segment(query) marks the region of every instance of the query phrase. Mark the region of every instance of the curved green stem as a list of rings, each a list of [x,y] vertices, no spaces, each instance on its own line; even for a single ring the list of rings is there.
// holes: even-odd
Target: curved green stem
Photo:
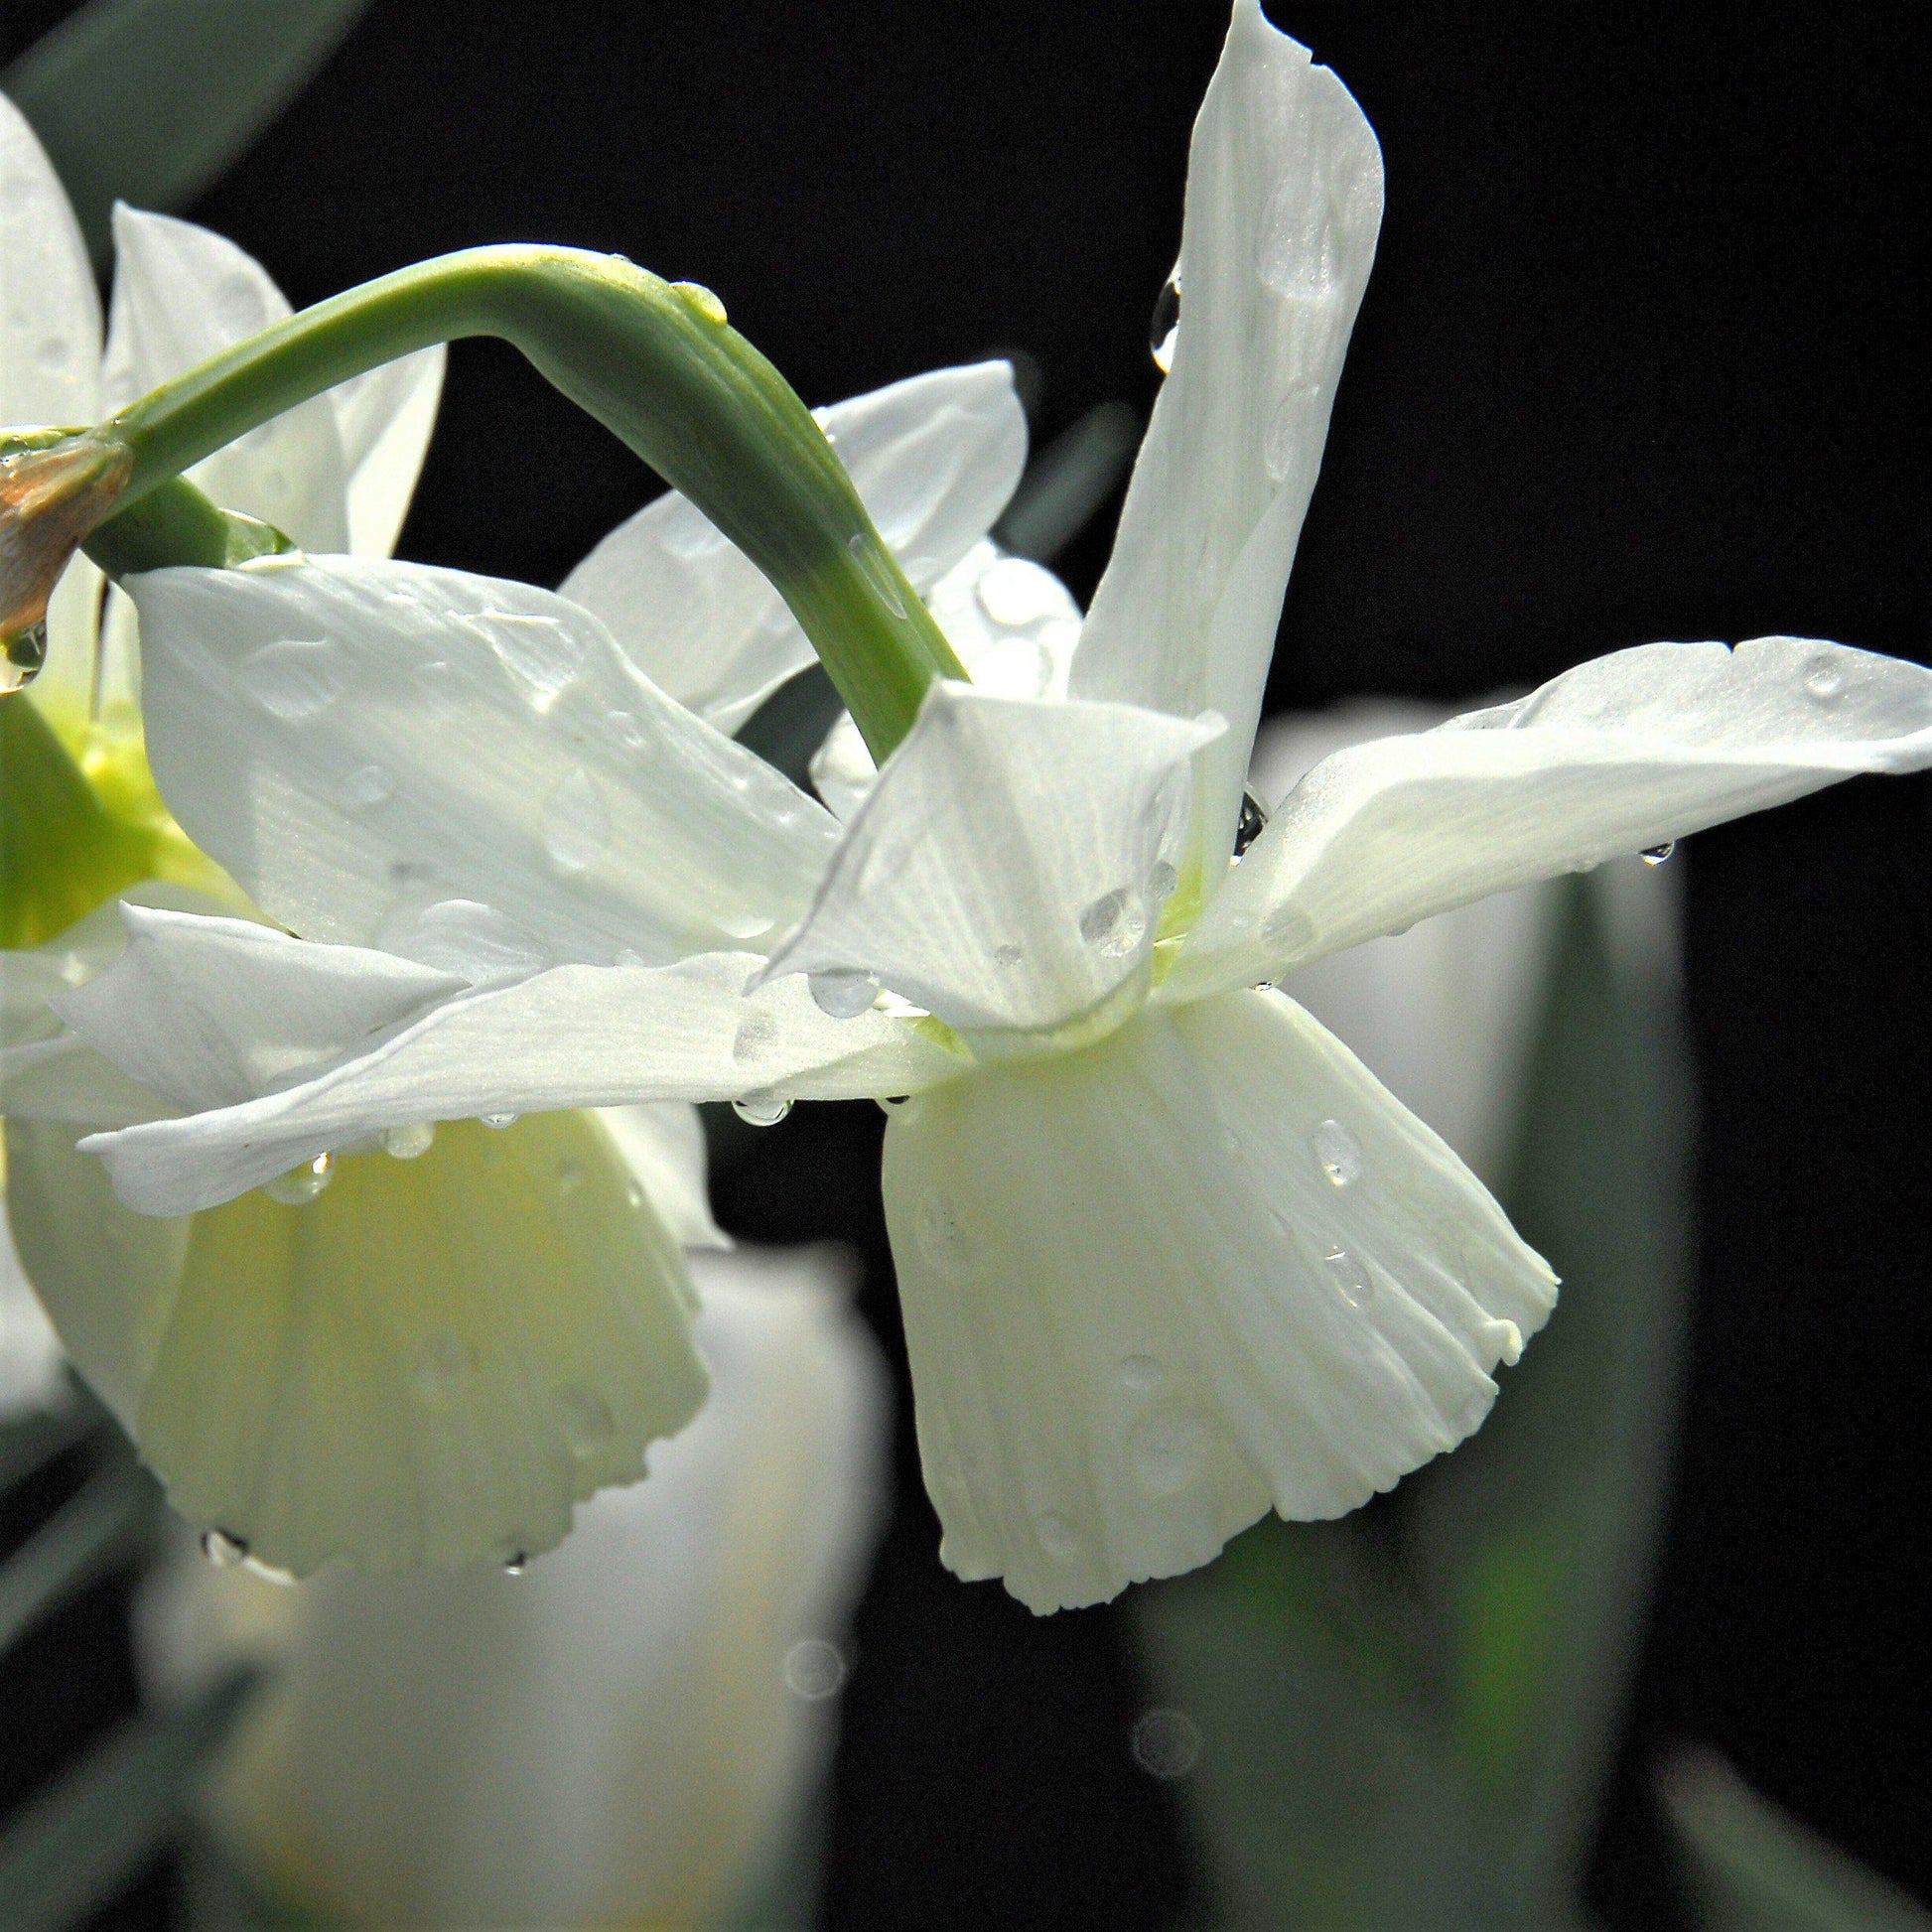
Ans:
[[[669,284],[621,258],[542,245],[471,249],[413,266],[317,305],[162,385],[92,433],[129,453],[133,464],[114,518],[96,534],[111,544],[114,522],[159,485],[249,429],[354,375],[434,343],[484,334],[508,340],[558,388],[606,425],[704,513],[764,572],[797,617],[875,754],[882,760],[906,733],[934,676],[964,677],[959,662],[872,524],[848,477],[808,411],[770,363],[729,326],[717,298],[688,284]]]

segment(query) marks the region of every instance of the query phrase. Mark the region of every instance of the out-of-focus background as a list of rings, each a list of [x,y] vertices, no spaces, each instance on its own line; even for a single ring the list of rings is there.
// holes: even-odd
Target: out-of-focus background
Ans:
[[[1580,3],[1542,9],[1274,0],[1268,12],[1348,82],[1383,142],[1389,210],[1284,616],[1269,708],[1288,714],[1369,694],[1457,706],[1628,642],[1794,631],[1925,659],[1927,486],[1922,445],[1928,28],[1917,5]],[[619,250],[669,276],[702,281],[813,404],[989,351],[1019,351],[1040,448],[1114,401],[1144,413],[1156,390],[1147,317],[1174,255],[1188,127],[1227,25],[1220,0],[1161,6],[759,4],[376,0],[310,86],[217,185],[182,209],[248,248],[299,305],[415,258],[480,241],[538,238]],[[1657,1769],[1681,1745],[1711,1747],[1785,1811],[1921,1898],[1932,1896],[1927,1409],[1932,1363],[1924,1227],[1931,803],[1926,780],[1862,780],[1688,842],[1668,871],[1681,901],[1683,1041],[1695,1090],[1681,1290],[1657,1329],[1683,1373],[1681,1411],[1664,1395],[1641,1485],[1662,1492],[1662,1543],[1584,1854],[1587,1908],[1610,1928],[1690,1925]],[[948,1578],[919,1481],[877,1177],[881,1115],[870,1105],[805,1108],[765,1135],[719,1135],[714,1200],[726,1228],[759,1243],[841,1239],[863,1257],[859,1306],[899,1378],[894,1504],[855,1622],[822,1840],[821,1922],[838,1927],[1182,1924],[1218,1894],[1216,1825],[1198,1798],[1218,1737],[1137,1600],[1037,1621],[997,1588]],[[442,419],[399,554],[550,584],[656,486],[625,452],[496,345],[454,351]],[[122,1575],[69,1601],[0,1660],[0,1809],[17,1805],[135,1702]],[[96,1922],[158,1928],[180,1909],[179,1875],[164,1860]],[[1107,556],[1113,498],[1055,565],[1084,601]],[[0,63],[18,56],[73,9],[9,0]],[[11,1549],[49,1498],[15,1490],[0,1525]]]

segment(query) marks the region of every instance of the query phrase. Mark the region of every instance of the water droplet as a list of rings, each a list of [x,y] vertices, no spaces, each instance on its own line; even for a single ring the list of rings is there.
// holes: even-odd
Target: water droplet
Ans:
[[[1265,831],[1269,822],[1269,814],[1265,805],[1252,788],[1246,788],[1243,794],[1233,844],[1232,858],[1237,864]]]
[[[420,909],[405,899],[383,922],[377,937],[384,949],[483,985],[523,977],[545,970],[553,961],[548,948],[536,934],[494,907],[468,898],[439,899]],[[404,884],[419,871],[413,865],[407,873],[395,875]]]
[[[1148,1353],[1131,1353],[1123,1359],[1120,1370],[1122,1382],[1129,1390],[1144,1391],[1157,1387],[1164,1378],[1164,1371],[1158,1358]]]
[[[889,1117],[902,1110],[912,1097],[908,1095],[878,1096],[878,1105]]]
[[[48,634],[44,620],[6,636],[0,658],[0,695],[11,694],[31,683],[41,670],[46,658]]]
[[[262,1186],[261,1192],[278,1203],[299,1206],[312,1202],[325,1190],[333,1178],[334,1159],[332,1154],[325,1152],[308,1163],[295,1167]]]
[[[501,611],[492,608],[457,620],[485,640],[501,666],[526,688],[538,713],[547,713],[564,690],[578,677],[588,648],[587,635],[570,630],[558,617]]]
[[[1197,1725],[1185,1713],[1173,1708],[1157,1707],[1144,1713],[1135,1723],[1130,1733],[1131,1748],[1136,1761],[1146,1773],[1165,1782],[1186,1777],[1198,1761],[1203,1741]]]
[[[1150,1416],[1142,1420],[1129,1435],[1129,1458],[1138,1481],[1151,1495],[1162,1497],[1178,1494],[1195,1480],[1205,1464],[1209,1441],[1208,1428],[1200,1417],[1185,1410]]]
[[[1180,280],[1177,270],[1164,285],[1156,299],[1150,322],[1149,346],[1155,364],[1163,375],[1170,372],[1176,345],[1180,311]]]
[[[1071,1556],[1079,1550],[1081,1540],[1077,1521],[1067,1513],[1057,1510],[1047,1510],[1036,1518],[1036,1527],[1040,1542],[1050,1555],[1062,1557]]]
[[[736,1062],[745,1063],[758,1058],[776,1041],[778,1031],[776,1022],[767,1015],[756,1014],[740,1022],[733,1041],[733,1057]]]
[[[1163,902],[1173,894],[1178,882],[1176,870],[1170,864],[1164,861],[1157,863],[1150,872],[1146,889],[1149,899],[1157,903]]]
[[[236,678],[251,699],[270,715],[285,722],[300,722],[316,716],[330,707],[341,694],[343,668],[336,647],[326,639],[287,639],[274,640],[249,653],[237,666]]]
[[[527,1551],[519,1547],[511,1547],[501,1560],[501,1567],[504,1575],[513,1578],[520,1577],[525,1574],[530,1560]]]
[[[646,1193],[640,1182],[633,1178],[625,1181],[624,1192],[626,1203],[634,1210],[641,1210],[646,1204]]]
[[[961,1285],[970,1278],[976,1251],[975,1242],[955,1202],[944,1193],[932,1192],[922,1197],[915,1216],[915,1242],[922,1257],[944,1279]]]
[[[1821,655],[1811,660],[1804,674],[1804,687],[1809,697],[1820,706],[1829,706],[1836,703],[1845,691],[1845,679],[1841,670],[1830,658]]]
[[[843,1687],[848,1675],[847,1663],[836,1646],[820,1638],[807,1638],[794,1643],[786,1652],[782,1666],[784,1682],[793,1694],[808,1702],[821,1702],[835,1696]]]
[[[492,1130],[503,1130],[513,1126],[520,1117],[515,1111],[486,1112],[479,1116],[482,1125]]]
[[[554,868],[565,874],[578,874],[593,865],[607,851],[613,831],[609,809],[597,784],[589,772],[579,766],[552,790],[542,808],[541,821],[543,842]]]
[[[850,969],[836,969],[813,973],[808,976],[808,988],[813,1001],[822,1013],[835,1020],[851,1020],[871,1010],[879,989],[878,980],[872,974]]]
[[[379,763],[369,763],[356,768],[345,777],[340,787],[341,797],[351,807],[372,807],[383,803],[394,794],[395,781],[391,773]]]
[[[436,1127],[433,1122],[417,1122],[393,1126],[383,1130],[380,1138],[384,1149],[392,1158],[405,1161],[418,1159],[429,1151],[435,1139]]]
[[[696,282],[678,281],[670,285],[686,304],[706,321],[717,327],[724,327],[728,320],[727,310],[718,296],[709,288]]]
[[[1343,1123],[1333,1119],[1324,1119],[1311,1132],[1310,1143],[1315,1159],[1324,1176],[1337,1188],[1345,1187],[1360,1176],[1364,1163],[1363,1150],[1357,1138]]]
[[[1323,1256],[1324,1263],[1343,1298],[1353,1307],[1363,1308],[1373,1297],[1373,1284],[1363,1266],[1339,1246],[1331,1246]]]
[[[1282,483],[1296,468],[1311,440],[1307,433],[1313,404],[1318,395],[1317,384],[1303,382],[1294,385],[1285,393],[1275,409],[1264,441],[1263,462],[1268,477],[1275,483]]]
[[[739,1118],[750,1125],[762,1128],[774,1126],[782,1122],[793,1109],[790,1099],[768,1094],[739,1098],[732,1102],[733,1109]]]
[[[1007,943],[995,948],[992,956],[996,964],[1004,968],[1011,968],[1020,964],[1024,957],[1023,948],[1017,944]]]
[[[415,1364],[412,1387],[416,1398],[433,1409],[446,1411],[454,1407],[466,1393],[477,1363],[476,1351],[463,1336],[446,1328],[428,1336]]]
[[[1128,888],[1120,888],[1097,898],[1082,911],[1079,920],[1079,933],[1084,942],[1107,958],[1125,958],[1137,948],[1146,934],[1147,918],[1138,895]]]
[[[59,371],[68,364],[69,353],[69,345],[66,336],[52,335],[43,339],[36,348],[36,361],[42,369],[51,372]]]
[[[624,969],[643,969],[647,963],[642,955],[634,949],[626,947],[618,950],[614,963],[617,967]]]
[[[1644,864],[1651,867],[1662,865],[1672,856],[1676,848],[1676,841],[1666,841],[1665,843],[1643,851],[1640,856]]]
[[[553,1407],[566,1441],[573,1454],[582,1457],[596,1452],[614,1437],[616,1426],[611,1410],[604,1398],[587,1384],[573,1382],[557,1389],[552,1396]]]
[[[204,1531],[200,1541],[203,1554],[208,1563],[218,1569],[231,1569],[239,1566],[247,1560],[249,1547],[246,1541],[217,1527],[209,1527]]]
[[[250,1556],[244,1559],[241,1567],[251,1575],[267,1583],[284,1587],[293,1587],[300,1582],[293,1572],[268,1565]]]
[[[892,615],[902,619],[906,614],[904,604],[891,570],[882,560],[872,539],[865,532],[855,532],[848,539],[848,549]]]
[[[634,752],[643,750],[649,742],[649,735],[645,727],[632,713],[622,710],[614,710],[605,715],[605,723],[610,736],[622,750]]]

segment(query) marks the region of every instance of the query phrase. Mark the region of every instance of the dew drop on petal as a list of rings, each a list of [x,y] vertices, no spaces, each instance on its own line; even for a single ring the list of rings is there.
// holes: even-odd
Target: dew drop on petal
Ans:
[[[1177,272],[1168,279],[1157,297],[1150,321],[1149,336],[1150,352],[1159,371],[1164,375],[1170,372],[1176,345],[1180,311],[1180,280]]]
[[[334,1159],[332,1154],[325,1152],[311,1161],[288,1171],[263,1185],[261,1191],[269,1198],[282,1204],[300,1206],[314,1201],[327,1187],[333,1178]]]
[[[417,1159],[428,1152],[435,1140],[436,1128],[434,1122],[417,1122],[388,1127],[380,1136],[383,1149],[393,1158],[405,1161]]]
[[[1232,861],[1238,863],[1266,829],[1269,822],[1269,814],[1265,805],[1252,788],[1244,789],[1233,844]]]
[[[1324,1264],[1342,1297],[1353,1307],[1363,1308],[1373,1296],[1373,1285],[1366,1271],[1359,1262],[1339,1246],[1331,1246],[1323,1256]]]
[[[1121,1363],[1121,1380],[1129,1390],[1144,1391],[1157,1387],[1164,1378],[1164,1372],[1159,1359],[1150,1354],[1137,1352],[1127,1355]]]
[[[247,1561],[249,1547],[246,1541],[216,1527],[209,1527],[204,1531],[200,1540],[203,1555],[209,1564],[218,1569],[233,1569]]]
[[[470,1343],[455,1331],[446,1329],[433,1332],[424,1343],[413,1370],[412,1389],[417,1399],[432,1409],[444,1412],[454,1407],[466,1393],[476,1366],[476,1353]]]
[[[1079,1550],[1081,1541],[1078,1523],[1069,1513],[1055,1509],[1048,1509],[1036,1517],[1036,1527],[1040,1542],[1049,1554],[1061,1557],[1071,1556]]]
[[[1645,850],[1639,855],[1646,866],[1653,867],[1661,865],[1671,858],[1676,848],[1676,841],[1667,841],[1657,846]]]
[[[772,1127],[786,1119],[792,1110],[792,1103],[789,1099],[769,1094],[761,1094],[736,1099],[731,1103],[735,1114],[743,1121],[755,1127]]]
[[[1104,957],[1117,959],[1127,957],[1139,946],[1147,931],[1146,914],[1139,897],[1132,889],[1123,887],[1096,898],[1080,914],[1078,925],[1081,940]]]
[[[6,636],[0,656],[0,695],[7,695],[22,689],[38,675],[46,660],[48,637],[47,626],[44,620]]]
[[[1146,891],[1148,898],[1157,903],[1163,902],[1173,894],[1178,882],[1177,873],[1170,863],[1158,861],[1149,874]]]
[[[907,613],[897,584],[888,570],[880,561],[873,542],[865,532],[855,532],[848,538],[848,549],[883,602],[894,617],[903,619]]]
[[[578,766],[551,791],[542,808],[541,825],[544,847],[555,869],[567,875],[581,873],[596,863],[606,853],[613,832],[610,811],[595,778]]]
[[[520,1117],[515,1111],[483,1113],[478,1117],[482,1125],[492,1130],[502,1130],[511,1127]]]
[[[512,1544],[504,1546],[505,1552],[500,1559],[503,1575],[512,1578],[518,1578],[525,1574],[530,1560],[527,1551],[519,1546]]]
[[[1829,658],[1822,656],[1812,659],[1804,674],[1804,687],[1809,697],[1820,706],[1834,705],[1844,693],[1846,679],[1838,666]]]
[[[809,974],[808,987],[812,1000],[822,1013],[835,1020],[851,1020],[871,1010],[879,990],[879,983],[873,975],[853,969],[834,969]]]
[[[877,1105],[890,1117],[899,1114],[909,1103],[911,1096],[907,1095],[878,1096]]]
[[[369,808],[383,803],[393,795],[396,781],[385,767],[376,763],[368,763],[354,769],[343,779],[340,789],[343,800],[352,808]]]
[[[1324,1176],[1337,1188],[1345,1187],[1360,1176],[1364,1163],[1363,1151],[1358,1139],[1343,1123],[1333,1119],[1324,1119],[1311,1132],[1310,1143],[1315,1159]]]
[[[266,1564],[250,1556],[243,1559],[241,1567],[251,1575],[263,1581],[281,1587],[293,1587],[300,1582],[293,1572]]]
[[[1024,957],[1023,948],[1017,944],[1008,943],[997,946],[994,950],[992,956],[996,964],[1004,968],[1010,969],[1020,964]]]
[[[1205,1465],[1210,1435],[1202,1418],[1190,1412],[1182,1411],[1148,1416],[1129,1435],[1129,1458],[1138,1482],[1150,1494],[1161,1498],[1177,1494],[1192,1483]]]
[[[559,1426],[573,1454],[581,1457],[594,1453],[611,1441],[616,1429],[614,1417],[604,1398],[587,1384],[572,1382],[554,1391],[552,1402]]]
[[[956,1203],[942,1192],[929,1192],[921,1199],[916,1213],[915,1240],[922,1258],[943,1278],[955,1284],[963,1284],[970,1279],[976,1252],[976,1245]]]
[[[846,1661],[836,1646],[821,1638],[806,1638],[793,1643],[784,1655],[782,1670],[784,1682],[792,1694],[808,1702],[822,1702],[834,1696],[842,1689],[849,1673]]]
[[[707,322],[717,327],[724,327],[728,320],[727,310],[720,298],[709,287],[692,281],[680,281],[669,284],[686,304]]]
[[[299,722],[318,716],[341,697],[344,670],[336,647],[326,639],[280,639],[258,647],[240,661],[235,674],[242,689],[261,709],[283,722]]]

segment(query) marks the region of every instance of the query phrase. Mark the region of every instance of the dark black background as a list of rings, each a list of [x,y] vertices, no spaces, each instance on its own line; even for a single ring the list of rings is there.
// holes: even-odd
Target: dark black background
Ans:
[[[1384,144],[1389,213],[1284,617],[1272,706],[1371,690],[1463,699],[1636,640],[1790,630],[1925,657],[1924,274],[1927,31],[1920,5],[1274,4],[1270,11],[1351,85]],[[1105,397],[1150,402],[1147,313],[1174,253],[1187,130],[1226,25],[1219,0],[1154,5],[594,4],[382,0],[289,117],[193,212],[255,252],[299,304],[430,252],[523,237],[619,249],[666,275],[703,280],[812,403],[1013,344],[1044,369],[1043,435]],[[1921,1115],[1928,1089],[1928,785],[1867,778],[1688,845],[1688,997],[1703,1097],[1693,1374],[1667,1553],[1591,1896],[1613,1927],[1671,1923],[1645,1766],[1673,1738],[1711,1741],[1779,1802],[1922,1895],[1932,1895],[1926,1400],[1932,1384]],[[1171,1925],[1195,1879],[1178,1808],[1132,1765],[1126,1731],[1141,1699],[1121,1619],[1106,1609],[1035,1621],[997,1590],[945,1578],[909,1449],[907,1400],[897,1513],[862,1614],[831,1827],[829,1916],[836,1926]],[[550,583],[653,486],[623,451],[495,345],[461,346],[404,554]],[[864,1307],[902,1362],[877,1198],[876,1111],[806,1108],[722,1180],[721,1212],[745,1236],[862,1235],[870,1267]],[[1112,508],[1065,564],[1082,597],[1103,563]]]

